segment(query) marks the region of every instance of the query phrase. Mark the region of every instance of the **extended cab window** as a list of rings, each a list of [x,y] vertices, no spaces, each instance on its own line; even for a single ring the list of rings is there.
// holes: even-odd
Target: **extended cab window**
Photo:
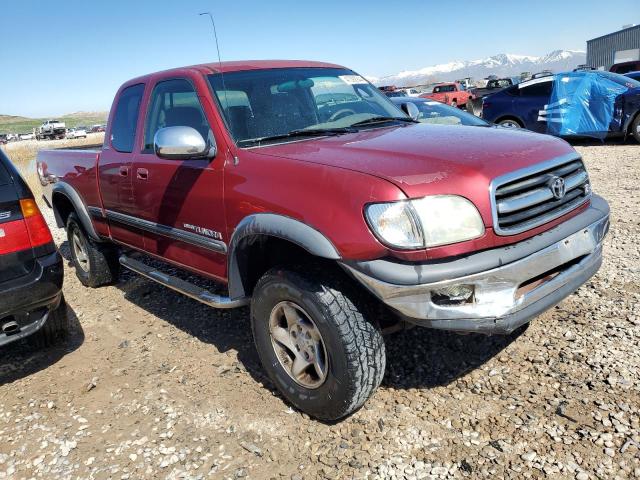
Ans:
[[[136,134],[136,129],[140,106],[144,90],[144,84],[139,84],[127,88],[123,90],[119,98],[112,124],[111,131],[111,145],[117,152],[132,153]]]
[[[153,152],[154,146],[154,136],[159,129],[168,127],[181,126],[191,127],[198,131],[206,141],[212,141],[213,135],[195,90],[191,83],[185,79],[176,79],[160,82],[155,86],[151,99],[146,121],[144,152],[149,153]],[[242,100],[233,95],[233,101],[238,101],[242,104]]]

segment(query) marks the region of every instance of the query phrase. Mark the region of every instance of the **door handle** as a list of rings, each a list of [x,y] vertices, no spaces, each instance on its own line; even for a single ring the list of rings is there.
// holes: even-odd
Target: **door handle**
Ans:
[[[119,169],[119,175],[123,177],[127,177],[129,173],[129,167],[127,166],[121,166]]]
[[[147,180],[149,176],[149,173],[147,169],[142,168],[138,168],[137,171],[137,178],[141,180]]]

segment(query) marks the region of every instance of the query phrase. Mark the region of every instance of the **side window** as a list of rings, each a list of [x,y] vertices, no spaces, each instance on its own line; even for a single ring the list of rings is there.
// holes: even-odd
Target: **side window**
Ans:
[[[8,173],[6,169],[3,165],[2,163],[2,159],[0,157],[0,186],[5,185],[11,183],[11,178]]]
[[[534,84],[520,89],[520,96],[524,97],[545,96],[550,96],[552,92],[552,81],[546,81],[540,83]]]
[[[213,135],[196,92],[190,82],[185,79],[177,79],[160,82],[154,88],[149,105],[146,121],[144,149],[144,153],[152,153],[154,146],[154,137],[157,131],[162,128],[177,126],[187,126],[196,129],[206,141],[212,139]],[[245,99],[240,95],[235,96],[229,95],[229,102],[236,101],[242,103]]]
[[[140,106],[144,90],[144,84],[139,84],[124,89],[120,95],[113,119],[111,130],[111,145],[116,151],[126,153],[132,153],[136,134],[136,128]]]

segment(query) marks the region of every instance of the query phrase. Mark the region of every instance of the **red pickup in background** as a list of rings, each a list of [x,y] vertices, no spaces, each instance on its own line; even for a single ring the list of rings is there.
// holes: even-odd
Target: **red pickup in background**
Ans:
[[[460,84],[456,82],[444,83],[434,86],[432,93],[426,93],[419,96],[422,98],[428,98],[459,108],[466,106],[468,100],[473,99],[473,95]]]

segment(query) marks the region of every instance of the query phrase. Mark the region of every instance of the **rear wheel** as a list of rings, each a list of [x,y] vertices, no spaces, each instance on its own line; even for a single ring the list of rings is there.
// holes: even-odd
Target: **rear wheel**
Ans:
[[[453,100],[451,104],[452,107],[457,108],[458,104],[456,100]]]
[[[640,144],[640,114],[638,114],[635,119],[632,123],[631,128],[631,133],[635,140],[639,142]]]
[[[41,329],[28,338],[34,347],[41,348],[52,346],[67,335],[69,330],[69,317],[66,303],[63,296],[60,302],[59,306],[54,310],[50,312],[47,320]]]
[[[504,119],[496,123],[500,126],[504,128],[509,128],[516,129],[523,128],[523,127],[517,120],[513,119]]]
[[[91,240],[85,232],[75,213],[71,213],[67,222],[67,232],[72,261],[74,265],[77,277],[83,285],[94,288],[114,282],[118,278],[119,266],[116,249],[112,245],[100,244]]]
[[[347,282],[318,270],[288,270],[275,268],[266,273],[257,284],[251,303],[251,316],[254,338],[261,361],[270,378],[289,401],[302,411],[320,420],[331,421],[345,417],[360,407],[378,387],[384,374],[386,358],[383,338],[377,328],[366,319],[358,305],[358,292],[351,292]]]

